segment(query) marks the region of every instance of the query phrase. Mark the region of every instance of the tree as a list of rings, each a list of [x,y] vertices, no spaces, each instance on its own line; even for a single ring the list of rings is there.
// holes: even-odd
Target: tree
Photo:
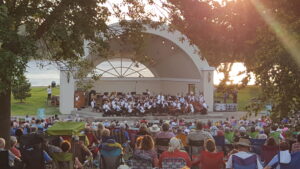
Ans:
[[[133,20],[129,22],[124,21],[122,26],[129,30],[132,28],[137,32],[142,29],[138,26],[144,23],[150,23],[149,14],[145,12],[145,1],[136,1],[128,0],[118,1],[117,5],[113,1],[99,0],[46,0],[42,1],[38,0],[0,0],[0,96],[0,108],[1,112],[0,119],[0,137],[4,137],[9,144],[9,138],[11,103],[11,89],[17,78],[23,76],[27,63],[29,59],[47,60],[58,63],[71,71],[77,66],[81,64],[86,65],[84,55],[84,42],[89,41],[89,47],[93,46],[95,51],[99,52],[99,57],[105,57],[106,52],[109,48],[107,41],[112,38],[116,37],[116,31],[108,26],[110,19],[125,20],[123,19]],[[149,0],[149,4],[153,2]]]
[[[300,66],[300,23],[299,21],[300,13],[299,9],[300,1],[296,0],[240,0],[230,1],[224,0],[222,4],[212,0],[169,0],[165,5],[170,9],[171,13],[170,21],[176,29],[187,35],[191,42],[200,48],[202,56],[206,58],[211,65],[218,66],[223,63],[223,68],[220,69],[225,75],[220,87],[225,90],[231,63],[239,61],[244,62],[248,70],[246,73],[253,72],[256,77],[256,83],[262,87],[262,96],[259,98],[263,104],[272,102],[273,108],[273,115],[275,118],[288,116],[293,110],[299,110],[300,94],[299,68]],[[247,78],[243,80],[247,85]],[[256,112],[260,109],[255,108]],[[256,105],[255,107],[261,107]]]
[[[12,91],[13,95],[16,100],[20,100],[21,103],[23,103],[23,100],[27,99],[25,98],[31,97],[30,90],[31,92],[31,85],[27,78],[23,75],[19,77],[18,78],[15,82],[12,87]]]
[[[267,24],[263,26],[258,30],[259,36],[256,37],[255,43],[259,46],[252,58],[246,59],[246,64],[249,70],[254,72],[257,84],[261,85],[262,91],[262,96],[259,98],[262,104],[271,103],[272,107],[272,116],[274,120],[279,120],[290,115],[296,111],[300,111],[300,41],[300,23],[299,21],[300,13],[298,9],[300,2],[296,0],[286,1],[277,1],[271,2],[266,0],[261,4],[257,4],[260,10],[264,10],[265,12],[260,14],[267,19]]]

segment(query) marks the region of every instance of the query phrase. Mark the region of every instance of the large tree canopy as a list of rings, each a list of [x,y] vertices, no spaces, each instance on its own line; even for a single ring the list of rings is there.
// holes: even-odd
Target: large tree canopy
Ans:
[[[170,10],[170,21],[174,27],[182,32],[189,38],[191,42],[199,47],[202,55],[207,59],[210,65],[218,66],[223,63],[221,70],[225,76],[221,83],[224,87],[229,78],[229,72],[233,62],[244,62],[249,72],[255,73],[256,83],[262,87],[261,103],[270,102],[273,106],[274,117],[278,117],[287,116],[289,112],[300,109],[300,83],[299,79],[300,71],[300,12],[299,8],[300,4],[300,0],[224,0],[221,4],[213,0],[168,0],[165,6]],[[247,78],[243,82],[247,83]]]
[[[0,0],[0,96],[0,129],[0,137],[5,137],[8,141],[10,122],[10,108],[11,86],[17,78],[24,74],[27,62],[31,59],[37,59],[53,61],[63,63],[67,66],[73,67],[79,64],[88,66],[88,63],[82,63],[84,54],[84,42],[89,41],[91,48],[104,56],[109,47],[105,40],[114,37],[116,34],[108,25],[111,18],[119,21],[126,19],[132,22],[122,21],[121,25],[129,32],[139,32],[141,29],[140,24],[150,22],[150,17],[155,17],[146,12],[145,8],[145,4],[153,4],[151,0],[147,1],[139,0],[121,0],[115,5],[113,1],[99,0]]]

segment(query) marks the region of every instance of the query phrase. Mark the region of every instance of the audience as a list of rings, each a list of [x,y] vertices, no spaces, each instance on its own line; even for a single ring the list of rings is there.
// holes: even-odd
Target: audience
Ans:
[[[78,160],[77,165],[84,164],[85,160],[93,155],[94,160],[99,160],[99,155],[106,151],[117,150],[127,156],[133,156],[151,160],[153,167],[161,166],[164,159],[169,158],[182,158],[185,160],[187,167],[196,166],[205,169],[224,168],[223,159],[225,153],[226,167],[229,168],[233,167],[235,163],[233,159],[238,158],[245,160],[255,155],[255,159],[258,169],[265,165],[267,169],[278,161],[283,165],[288,164],[291,160],[291,155],[288,150],[291,149],[291,153],[296,153],[300,151],[300,139],[298,126],[300,122],[300,115],[294,115],[290,118],[287,118],[282,122],[275,124],[270,118],[265,117],[255,120],[229,118],[224,121],[213,121],[211,120],[206,123],[196,120],[178,119],[174,117],[166,121],[162,120],[153,120],[143,119],[120,122],[116,120],[110,121],[100,121],[86,122],[86,130],[80,133],[83,137],[76,136],[72,139],[65,137],[60,137],[59,143],[55,143],[47,138],[44,141],[43,150],[50,155],[63,152],[72,153],[74,158]],[[5,150],[5,141],[0,138],[0,151],[7,151],[10,158],[10,165],[13,165],[13,161],[23,156],[18,145],[18,139],[22,140],[22,136],[31,133],[43,134],[48,127],[59,121],[64,121],[57,116],[48,118],[44,120],[37,120],[34,118],[27,117],[27,121],[12,120],[11,140],[9,140],[11,144],[10,150]],[[204,148],[199,149],[193,157],[194,161],[190,161],[190,152],[182,150],[189,150],[189,143],[192,141],[199,141],[204,143]],[[261,154],[254,154],[253,146],[249,144],[251,139],[267,139],[266,144],[261,146]],[[225,149],[216,149],[215,141],[213,136],[224,136],[226,146]],[[161,147],[157,145],[159,139],[168,139],[169,145],[166,147]],[[90,151],[88,146],[97,148],[97,152]],[[72,151],[70,151],[71,145],[68,146],[65,140],[71,141],[72,145]],[[227,152],[230,152],[236,143],[238,149],[234,149],[228,156]],[[129,144],[129,140],[133,141],[132,146],[128,149]],[[84,136],[88,137],[88,141],[85,141]],[[293,143],[291,147],[287,142]],[[275,143],[280,142],[280,147]],[[159,159],[157,153],[161,153]],[[72,121],[72,118],[67,119]]]

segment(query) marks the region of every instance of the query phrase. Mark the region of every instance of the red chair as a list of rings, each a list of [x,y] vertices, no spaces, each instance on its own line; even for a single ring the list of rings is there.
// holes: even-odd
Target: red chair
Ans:
[[[278,146],[271,146],[263,145],[262,148],[261,155],[261,159],[263,163],[264,161],[264,164],[268,164],[272,159],[274,156],[278,154],[279,148]]]
[[[193,165],[198,165],[198,168],[205,169],[217,169],[224,168],[224,164],[225,165],[223,160],[224,158],[224,153],[222,152],[218,152],[214,153],[206,151],[202,151],[200,156],[199,159],[193,162]]]

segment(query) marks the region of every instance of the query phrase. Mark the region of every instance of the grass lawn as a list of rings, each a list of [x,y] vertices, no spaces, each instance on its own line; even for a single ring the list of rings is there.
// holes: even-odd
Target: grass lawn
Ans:
[[[47,115],[54,114],[59,114],[59,110],[58,107],[49,106],[48,107],[46,103],[47,95],[47,87],[32,87],[31,90],[31,97],[27,98],[25,101],[25,103],[20,103],[12,97],[12,115],[36,115],[38,109],[41,108],[45,108],[45,111]],[[59,88],[53,88],[52,91],[52,95],[58,96],[59,94]]]
[[[245,111],[245,105],[246,107],[251,99],[256,97],[260,94],[261,90],[260,90],[259,86],[248,86],[238,91],[238,96],[237,100],[238,104],[238,110],[241,111]],[[215,93],[215,99],[223,101],[223,94],[221,93]],[[232,102],[232,97],[231,95],[229,99],[227,99],[228,104],[229,103]]]

